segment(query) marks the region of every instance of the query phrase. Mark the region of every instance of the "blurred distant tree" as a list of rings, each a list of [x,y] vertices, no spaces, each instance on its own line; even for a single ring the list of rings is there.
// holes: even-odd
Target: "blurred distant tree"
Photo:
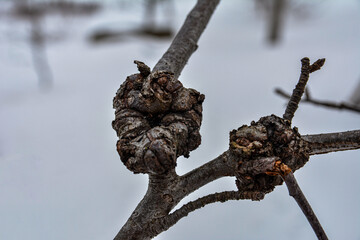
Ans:
[[[112,126],[118,135],[117,150],[124,165],[134,173],[148,174],[149,178],[148,191],[114,239],[118,240],[141,239],[150,239],[165,231],[192,212],[211,203],[242,199],[261,200],[277,186],[285,182],[291,195],[297,202],[319,239],[328,239],[316,216],[294,178],[293,172],[303,167],[312,155],[356,149],[360,149],[360,130],[344,132],[312,135],[300,135],[296,127],[292,127],[291,123],[306,86],[310,74],[323,66],[325,59],[320,59],[311,64],[309,59],[305,57],[301,60],[302,66],[299,80],[289,99],[285,112],[282,117],[273,115],[260,118],[257,122],[253,121],[250,126],[244,125],[230,132],[228,149],[213,160],[181,176],[177,175],[175,169],[178,157],[183,156],[187,158],[192,150],[196,149],[201,143],[200,128],[202,120],[202,106],[205,96],[194,89],[185,88],[178,78],[191,55],[197,48],[197,43],[220,0],[199,0],[191,11],[168,49],[152,70],[142,62],[136,61],[139,73],[128,76],[117,92],[113,104],[115,111],[115,119]],[[226,191],[210,194],[189,202],[171,213],[182,199],[196,190],[215,180],[226,176],[234,177],[237,191]]]
[[[255,2],[256,8],[262,11],[266,16],[265,18],[267,23],[267,39],[269,43],[273,44],[277,44],[281,39],[282,32],[283,28],[284,17],[287,5],[287,1],[285,0],[256,0]]]
[[[350,102],[354,104],[360,108],[360,81],[359,81],[352,94],[350,98]]]
[[[30,24],[30,34],[29,41],[31,49],[32,56],[34,68],[38,77],[39,85],[42,89],[47,89],[51,87],[53,83],[52,74],[47,58],[46,53],[46,39],[42,24],[44,15],[44,11],[43,10],[32,5],[26,0],[17,0],[15,3],[15,8],[14,8],[16,15],[22,18],[27,20]]]
[[[283,23],[284,21],[287,4],[287,0],[256,0],[255,3],[256,9],[260,10],[265,16],[267,27],[266,29],[267,33],[267,41],[272,44],[277,44],[281,40],[283,27]]]
[[[284,13],[286,2],[285,0],[274,0],[272,1],[271,12],[270,17],[268,23],[269,24],[268,29],[268,38],[271,43],[275,43],[278,41],[280,33],[282,30],[282,28]]]
[[[360,84],[359,82],[357,86],[356,86],[354,91],[350,97],[349,101],[337,102],[336,102],[329,100],[322,100],[314,99],[310,94],[310,92],[308,88],[305,89],[305,98],[301,101],[304,102],[309,103],[315,105],[332,109],[345,110],[351,111],[355,112],[360,113]],[[281,89],[280,88],[276,88],[274,92],[281,96],[289,99],[290,95]]]
[[[266,25],[266,41],[272,45],[276,45],[280,43],[283,37],[285,29],[286,22],[291,16],[299,20],[308,18],[311,11],[312,7],[317,2],[307,2],[296,0],[255,0],[255,10],[259,12],[260,16],[264,18]]]
[[[174,4],[172,0],[144,0],[144,16],[141,25],[131,29],[122,30],[116,29],[110,29],[106,27],[103,27],[96,30],[90,35],[89,40],[95,43],[99,43],[112,41],[113,42],[121,40],[125,37],[129,36],[144,37],[150,37],[160,39],[169,39],[173,36],[172,21],[173,16],[174,12],[173,5]],[[161,24],[157,18],[162,15],[165,19]],[[165,7],[163,12],[158,12],[157,9],[161,6]]]
[[[46,54],[46,46],[49,39],[49,34],[45,31],[44,26],[46,15],[53,14],[59,14],[63,16],[78,15],[86,15],[94,13],[99,7],[99,5],[92,3],[78,3],[71,1],[41,1],[15,0],[13,8],[13,16],[28,22],[30,25],[29,40],[34,68],[37,75],[40,88],[45,89],[51,88],[53,84],[53,78],[51,69]]]

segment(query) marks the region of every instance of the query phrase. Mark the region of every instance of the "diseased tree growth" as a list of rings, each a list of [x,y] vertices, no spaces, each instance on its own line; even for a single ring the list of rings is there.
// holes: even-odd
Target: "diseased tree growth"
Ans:
[[[177,175],[175,169],[178,156],[189,157],[189,153],[200,145],[201,139],[199,131],[202,120],[202,106],[205,96],[197,91],[183,86],[178,77],[192,53],[196,50],[198,40],[220,0],[199,0],[187,17],[184,24],[167,51],[152,70],[142,62],[135,61],[140,73],[128,76],[114,97],[115,119],[112,124],[118,136],[117,149],[122,161],[128,169],[134,173],[143,173],[149,175],[148,191],[114,239],[150,239],[168,229],[190,213],[210,203],[244,199],[261,200],[277,186],[285,181],[290,195],[294,197],[309,221],[319,239],[327,239],[326,235],[305,197],[296,182],[293,172],[303,167],[312,155],[360,148],[360,130],[346,132],[315,135],[301,135],[296,127],[291,127],[291,122],[305,89],[310,73],[320,69],[326,60],[320,59],[311,65],[309,58],[303,58],[300,78],[282,118],[274,115],[263,117],[257,122],[253,121],[250,126],[244,125],[230,132],[229,149],[213,160],[181,176]],[[172,209],[185,197],[196,190],[213,181],[226,176],[235,177],[237,190],[210,194],[188,203],[171,213]]]

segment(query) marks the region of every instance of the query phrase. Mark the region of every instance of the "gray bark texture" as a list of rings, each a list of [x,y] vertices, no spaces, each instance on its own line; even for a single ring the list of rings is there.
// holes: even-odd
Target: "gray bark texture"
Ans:
[[[291,121],[298,106],[310,73],[319,69],[325,60],[316,61],[312,66],[308,58],[304,58],[299,84],[295,89],[283,118],[274,115],[263,117],[249,125],[244,125],[230,132],[228,149],[218,157],[199,167],[181,176],[176,174],[176,161],[179,156],[189,157],[190,152],[201,144],[200,128],[202,119],[202,106],[205,96],[194,89],[185,88],[177,78],[191,55],[196,49],[198,40],[219,1],[211,0],[199,0],[167,51],[152,70],[142,62],[136,61],[139,73],[127,77],[114,97],[115,119],[112,126],[118,135],[117,150],[124,165],[134,173],[148,174],[149,178],[148,190],[127,221],[115,237],[116,240],[150,239],[165,231],[191,212],[214,202],[224,202],[230,200],[250,199],[256,201],[263,199],[266,194],[274,190],[275,186],[282,184],[292,173],[305,165],[311,155],[336,151],[360,148],[359,130],[342,133],[301,136],[296,127],[291,127]],[[210,194],[188,203],[171,213],[172,209],[186,196],[209,183],[225,176],[233,176],[238,190]]]
[[[191,11],[188,15],[183,25],[176,36],[169,48],[155,66],[153,71],[165,71],[172,72],[177,79],[182,70],[188,61],[188,60],[192,54],[198,47],[197,43],[201,35],[208,23],[214,11],[220,0],[198,0],[197,4]]]

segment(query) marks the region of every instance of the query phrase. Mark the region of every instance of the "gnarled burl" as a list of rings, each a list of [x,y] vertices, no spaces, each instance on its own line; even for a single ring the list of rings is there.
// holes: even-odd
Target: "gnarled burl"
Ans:
[[[281,163],[294,171],[305,165],[309,158],[310,149],[307,142],[302,139],[296,127],[292,128],[290,122],[274,115],[263,117],[257,122],[252,122],[250,126],[244,125],[236,130],[230,131],[230,150],[238,160],[238,168],[236,176],[236,184],[239,190],[246,191],[258,191],[266,193],[272,191],[276,185],[282,184],[283,180],[276,171],[276,163]],[[258,170],[265,168],[258,165],[270,164],[271,166],[263,172]]]
[[[189,157],[189,153],[200,145],[201,141],[201,137],[199,131],[202,120],[202,103],[205,97],[204,95],[193,89],[183,87],[180,81],[174,78],[172,73],[161,71],[150,72],[150,68],[141,62],[135,61],[139,69],[140,73],[128,76],[117,92],[112,104],[115,110],[115,119],[112,125],[118,136],[117,149],[122,161],[128,169],[136,173],[161,174],[174,170],[176,165],[176,159],[180,156]]]

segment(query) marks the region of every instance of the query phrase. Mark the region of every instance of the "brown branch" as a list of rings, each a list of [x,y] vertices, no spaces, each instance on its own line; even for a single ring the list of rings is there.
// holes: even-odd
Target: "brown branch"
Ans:
[[[284,114],[283,118],[290,121],[291,123],[293,116],[294,118],[294,114],[298,107],[298,105],[305,90],[306,85],[309,78],[310,73],[320,69],[323,64],[325,63],[325,59],[320,59],[316,61],[313,65],[310,65],[310,59],[306,57],[301,60],[302,64],[301,72],[300,77],[298,83],[293,91]]]
[[[341,132],[333,133],[322,134],[306,135],[302,135],[302,139],[308,142],[310,147],[310,155],[314,155],[327,153],[332,152],[349,150],[360,149],[360,130],[354,130],[352,131]]]
[[[296,201],[303,212],[314,231],[319,240],[326,240],[328,239],[320,223],[306,198],[300,188],[292,172],[290,172],[290,173],[283,177],[287,186],[289,193],[289,195],[293,197]]]
[[[285,165],[282,166],[289,170],[286,174],[280,174],[284,180],[286,184],[289,191],[289,195],[293,197],[296,201],[306,217],[313,229],[319,240],[326,240],[328,239],[322,227],[310,205],[306,199],[305,195],[302,192],[290,168]],[[314,64],[310,65],[310,59],[306,58],[301,59],[302,65],[300,78],[289,100],[287,107],[283,116],[283,118],[291,122],[303,94],[305,90],[306,85],[309,78],[310,73],[318,70],[322,67],[325,62],[325,59],[321,59],[317,60]],[[306,95],[308,96],[308,92]]]
[[[124,164],[135,173],[147,173],[149,177],[149,184],[147,192],[130,217],[116,236],[115,240],[140,239],[149,239],[168,229],[183,217],[207,204],[238,199],[247,199],[260,200],[277,185],[282,184],[282,179],[278,176],[271,175],[273,168],[279,168],[281,176],[286,176],[288,172],[284,165],[295,170],[303,166],[308,160],[310,150],[296,129],[291,129],[290,123],[298,106],[310,73],[319,69],[325,63],[323,58],[311,65],[308,58],[301,59],[303,64],[299,82],[290,100],[283,119],[273,115],[261,118],[257,123],[253,122],[250,126],[244,126],[230,133],[230,149],[210,162],[182,176],[175,174],[176,159],[181,155],[188,157],[190,151],[195,149],[200,143],[199,130],[202,118],[202,103],[204,96],[195,90],[184,88],[177,79],[190,56],[196,49],[199,38],[220,0],[198,0],[197,4],[189,14],[183,26],[169,48],[150,73],[150,69],[143,63],[137,62],[140,73],[129,76],[120,88],[114,100],[116,118],[113,125],[119,137],[117,148]],[[187,195],[205,185],[224,176],[236,176],[238,191],[217,193],[206,196],[185,205],[170,215],[170,211]],[[249,181],[238,181],[243,178]]]
[[[327,239],[326,235],[321,225],[312,209],[305,196],[302,192],[293,174],[291,169],[278,158],[276,157],[268,157],[270,158],[265,158],[254,161],[258,163],[252,164],[252,168],[247,172],[252,172],[256,174],[265,173],[268,175],[273,176],[280,175],[286,183],[289,193],[289,195],[293,197],[296,201],[302,210],[304,214],[307,218],[315,233],[319,239]]]
[[[235,176],[235,170],[239,159],[234,157],[228,150],[213,160],[199,167],[180,177],[180,181],[178,186],[178,190],[184,193],[183,197],[184,197],[210,182],[211,182],[222,177],[229,176]]]
[[[159,71],[173,72],[174,78],[177,79],[188,60],[192,54],[197,48],[197,43],[202,33],[209,22],[210,18],[214,11],[220,0],[198,0],[196,5],[188,15],[183,25],[174,39],[170,47],[169,48],[155,66],[152,72]]]
[[[305,99],[302,99],[301,102],[311,103],[312,104],[329,108],[342,110],[346,110],[353,111],[359,113],[360,113],[360,107],[357,107],[359,106],[344,102],[337,103],[337,102],[326,101],[313,99],[310,95],[308,91],[306,91]],[[290,98],[290,95],[281,89],[280,88],[276,88],[275,91],[277,94],[285,98]]]
[[[119,137],[117,148],[122,160],[130,170],[136,173],[140,172],[149,174],[149,186],[146,194],[127,221],[116,236],[115,240],[136,239],[148,239],[163,231],[159,225],[144,229],[154,220],[167,216],[171,210],[178,204],[181,199],[195,189],[221,176],[221,172],[214,178],[209,178],[197,185],[188,185],[184,179],[177,176],[174,169],[176,165],[176,158],[181,155],[188,157],[190,151],[196,148],[200,143],[200,134],[193,132],[200,128],[202,116],[202,106],[195,103],[204,101],[204,96],[192,89],[185,89],[180,82],[176,80],[191,55],[197,49],[197,42],[208,22],[219,0],[200,0],[189,14],[185,22],[168,50],[158,62],[150,75],[148,69],[140,62],[136,62],[139,68],[140,74],[129,76],[120,88],[114,100],[114,107],[116,111],[116,118],[113,125]],[[202,174],[189,174],[189,182],[212,172],[204,170]],[[229,174],[229,167],[225,167],[224,174]],[[221,160],[214,160],[208,166],[215,164]]]
[[[256,201],[262,200],[264,198],[265,194],[261,192],[250,192],[228,191],[218,193],[210,194],[206,196],[200,198],[194,201],[191,201],[172,213],[167,216],[163,218],[156,219],[155,221],[151,223],[151,227],[149,227],[155,235],[151,236],[152,238],[161,232],[165,231],[175,224],[181,219],[186,216],[190,213],[207,205],[213,203],[218,202],[222,203],[231,200],[243,200],[247,199],[251,200]]]

